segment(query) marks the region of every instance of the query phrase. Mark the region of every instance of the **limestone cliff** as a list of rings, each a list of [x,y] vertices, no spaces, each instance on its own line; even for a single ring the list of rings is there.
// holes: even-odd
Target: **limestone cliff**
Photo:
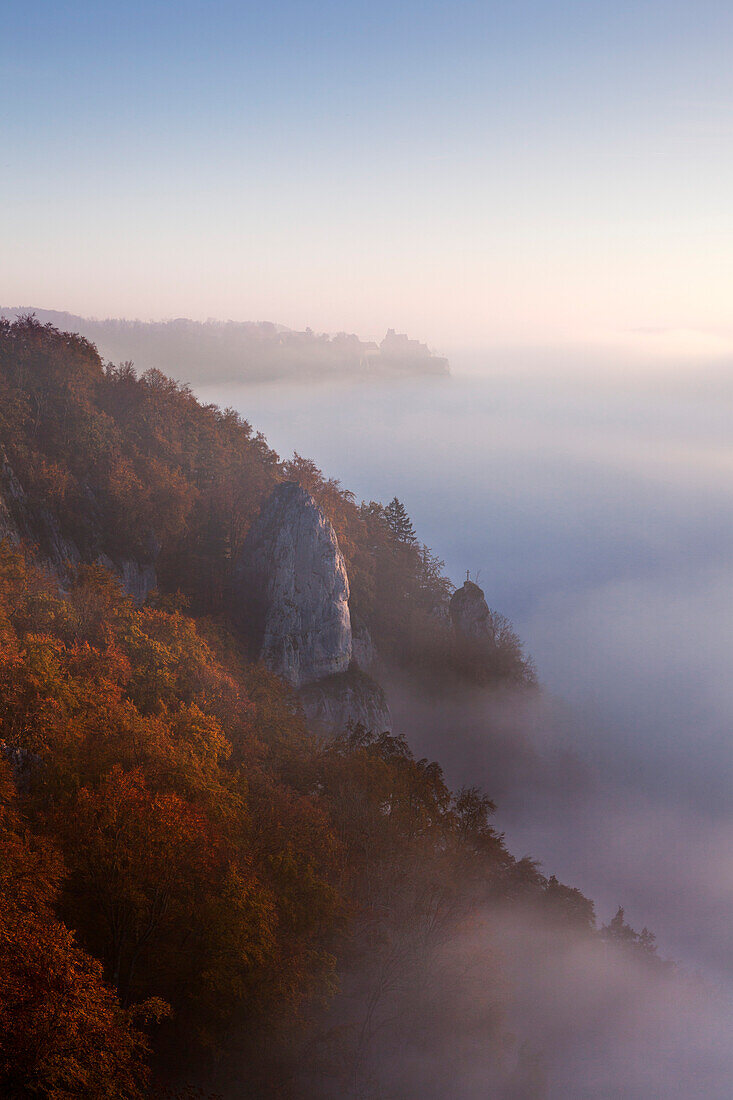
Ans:
[[[297,484],[288,482],[278,485],[263,506],[248,535],[235,570],[235,601],[259,647],[259,655],[266,665],[296,688],[348,669],[352,655],[352,634],[348,602],[349,587],[345,564],[333,527],[310,495]]]
[[[370,672],[376,663],[377,653],[370,632],[365,624],[352,616],[352,652],[353,662],[359,670],[366,673]]]
[[[350,725],[362,724],[366,729],[381,733],[392,730],[392,719],[386,696],[380,685],[353,666],[347,673],[332,676],[325,679],[305,686],[300,692],[301,702],[310,726],[318,733],[329,735],[342,732]]]
[[[265,502],[246,539],[235,570],[234,597],[240,624],[253,643],[254,651],[267,666],[298,690],[309,724],[320,733],[338,733],[351,723],[382,731],[392,728],[389,708],[382,688],[365,673],[375,662],[375,651],[369,632],[363,623],[353,629],[349,608],[349,584],[344,560],[332,525],[311,496],[296,483],[280,483]]]
[[[114,560],[105,554],[101,554],[97,557],[96,561],[115,574],[121,582],[123,588],[133,599],[138,604],[143,604],[150,592],[158,589],[158,582],[155,561],[160,549],[151,554],[150,560],[144,561],[127,558],[121,558]],[[152,534],[148,540],[148,544],[153,547],[158,546],[155,538]]]

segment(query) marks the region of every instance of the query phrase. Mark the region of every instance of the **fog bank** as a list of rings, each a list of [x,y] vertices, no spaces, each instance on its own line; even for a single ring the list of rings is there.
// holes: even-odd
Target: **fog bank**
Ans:
[[[645,1079],[642,1042],[613,1096],[726,1096],[725,1073],[733,1073],[723,1037],[731,1032],[733,971],[729,923],[733,900],[733,676],[733,446],[730,441],[733,380],[718,368],[642,374],[569,370],[550,375],[514,366],[487,375],[369,387],[204,391],[203,397],[235,406],[285,454],[296,447],[366,500],[401,497],[422,539],[440,554],[456,584],[470,568],[493,607],[509,616],[535,660],[544,691],[536,697],[425,701],[404,684],[391,684],[394,715],[418,752],[440,759],[453,783],[480,783],[499,803],[498,821],[514,854],[541,858],[544,869],[593,897],[604,920],[622,903],[632,924],[655,930],[662,952],[722,988],[714,1014],[682,1027],[677,1013],[669,1034],[659,1035],[657,1080]],[[611,1096],[588,1069],[582,1096]],[[570,1063],[578,1074],[589,1055],[585,1047]],[[621,1029],[633,1039],[639,1028],[630,1016]],[[551,1096],[578,1094],[556,1081]],[[625,992],[638,1000],[643,1013],[644,989]],[[690,1046],[679,1046],[684,1031],[694,1033]]]

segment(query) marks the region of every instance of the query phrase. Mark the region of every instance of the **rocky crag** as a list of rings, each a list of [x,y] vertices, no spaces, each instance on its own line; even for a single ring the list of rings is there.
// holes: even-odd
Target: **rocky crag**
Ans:
[[[468,578],[463,586],[452,594],[449,607],[449,613],[453,629],[454,659],[461,676],[472,683],[484,685],[514,683],[525,687],[537,683],[532,663],[524,656],[521,643],[507,620],[501,615],[490,610],[480,587]]]
[[[495,641],[494,623],[482,589],[468,578],[461,588],[456,590],[451,597],[449,608],[450,616],[457,638],[467,644],[473,644],[477,646],[493,645]]]
[[[344,731],[350,724],[361,723],[367,730],[383,732],[392,730],[392,717],[385,692],[377,682],[353,665],[347,672],[334,675],[307,685],[301,689],[299,695],[310,726],[315,732],[328,735]]]
[[[343,728],[349,721],[384,730],[392,728],[385,693],[365,672],[375,661],[374,647],[365,626],[353,629],[349,606],[349,581],[334,529],[311,495],[295,482],[280,483],[264,503],[247,536],[234,572],[234,600],[241,627],[249,635],[255,653],[270,669],[297,689],[311,724],[326,734]]]

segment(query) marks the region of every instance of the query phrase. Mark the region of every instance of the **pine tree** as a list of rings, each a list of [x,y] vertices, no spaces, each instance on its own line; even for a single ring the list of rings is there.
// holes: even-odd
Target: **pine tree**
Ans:
[[[385,508],[385,516],[388,527],[397,542],[411,546],[417,543],[416,535],[411,521],[404,506],[395,496]]]

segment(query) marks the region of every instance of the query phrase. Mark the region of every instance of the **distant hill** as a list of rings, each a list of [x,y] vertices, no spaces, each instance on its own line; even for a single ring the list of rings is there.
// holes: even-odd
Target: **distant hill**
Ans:
[[[64,312],[28,307],[0,307],[0,316],[12,319],[31,312],[42,323],[48,322],[65,331],[74,331],[95,343],[103,359],[116,363],[132,361],[140,372],[154,367],[177,379],[198,382],[250,382],[352,378],[362,379],[449,374],[448,359],[433,355],[426,345],[390,329],[380,343],[360,340],[356,335],[344,333],[333,335],[294,331],[270,322],[198,321],[182,318],[165,321],[144,321],[120,319],[95,320]]]

